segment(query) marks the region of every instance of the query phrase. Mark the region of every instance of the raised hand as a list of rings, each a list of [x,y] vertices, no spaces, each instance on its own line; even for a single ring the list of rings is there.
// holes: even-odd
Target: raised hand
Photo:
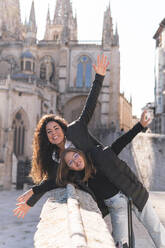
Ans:
[[[17,216],[19,218],[24,218],[26,214],[27,214],[31,207],[30,206],[25,203],[27,202],[21,202],[16,204],[17,206],[18,207],[13,210],[14,214],[14,216]]]
[[[109,61],[107,61],[107,56],[101,55],[103,56],[98,55],[97,58],[97,62],[96,66],[94,63],[93,67],[96,73],[102,75],[103,77],[106,73],[106,70],[109,64]]]
[[[31,189],[27,191],[23,194],[17,198],[17,202],[26,202],[33,194],[33,190]]]
[[[143,127],[147,127],[151,122],[151,120],[152,122],[151,117],[148,116],[147,110],[144,110],[142,114],[141,113],[141,117],[140,122]]]

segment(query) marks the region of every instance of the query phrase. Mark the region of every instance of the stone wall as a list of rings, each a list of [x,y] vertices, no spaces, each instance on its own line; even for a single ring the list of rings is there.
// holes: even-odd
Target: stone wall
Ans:
[[[37,248],[79,248],[101,248],[115,248],[114,243],[107,226],[102,217],[97,205],[91,196],[87,193],[80,190],[76,190],[74,186],[69,184],[66,188],[61,188],[51,191],[52,196],[48,199],[43,208],[41,214],[41,219],[38,225],[37,230],[34,237],[34,247]]]
[[[0,188],[4,187],[3,186],[3,180],[4,172],[5,164],[0,162]]]
[[[165,172],[165,135],[158,134],[144,133],[140,133],[133,139],[132,143],[128,144],[126,148],[120,153],[119,157],[125,161],[149,190],[154,191],[165,191],[165,182],[164,178]],[[103,144],[109,145],[120,135],[115,133],[111,133],[104,141]]]

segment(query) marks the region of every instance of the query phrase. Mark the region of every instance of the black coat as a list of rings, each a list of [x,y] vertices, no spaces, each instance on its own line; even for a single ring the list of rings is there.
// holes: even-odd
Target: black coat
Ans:
[[[132,171],[127,164],[116,156],[111,147],[107,147],[103,148],[101,146],[97,146],[91,151],[91,155],[92,161],[93,161],[96,168],[103,174],[104,174],[107,179],[118,189],[128,197],[132,198],[133,202],[140,212],[141,211],[142,211],[145,205],[148,198],[148,192]],[[107,190],[108,192],[108,189],[104,189]]]
[[[94,146],[100,145],[101,143],[94,138],[90,133],[88,130],[88,124],[91,119],[96,106],[99,94],[101,90],[104,77],[98,74],[96,74],[95,79],[93,83],[84,107],[82,112],[79,118],[68,125],[66,133],[66,138],[72,142],[75,146],[77,148],[81,150],[86,153],[87,152]],[[33,186],[33,191],[34,193],[26,203],[30,206],[34,206],[35,203],[41,198],[44,193],[50,190],[58,187],[55,182],[56,178],[58,163],[52,160],[51,162],[52,166],[52,170],[49,174],[49,176],[48,180],[45,180],[38,185]]]

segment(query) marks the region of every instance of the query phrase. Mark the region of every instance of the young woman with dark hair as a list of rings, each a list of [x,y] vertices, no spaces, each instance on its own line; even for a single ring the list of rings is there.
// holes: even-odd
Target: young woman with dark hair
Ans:
[[[24,217],[32,206],[41,198],[44,193],[51,189],[55,188],[56,174],[60,159],[60,155],[63,150],[69,146],[77,147],[85,152],[89,151],[92,147],[100,143],[89,133],[88,128],[88,124],[91,119],[96,106],[97,100],[99,95],[109,62],[107,62],[107,57],[103,55],[97,57],[97,63],[93,67],[96,73],[95,78],[86,101],[86,103],[78,119],[69,124],[62,118],[53,114],[47,115],[42,117],[37,125],[34,135],[33,142],[33,150],[32,165],[31,174],[33,181],[38,184],[32,187],[33,188],[26,192],[17,199],[18,201],[17,207],[14,211],[15,215],[19,217]]]
[[[58,136],[58,139],[63,141],[65,138],[65,134],[67,130],[67,125],[68,125],[67,121],[63,118],[59,116],[57,116],[53,114],[47,114],[49,115],[44,115],[40,120],[38,124],[34,133],[33,146],[32,166],[30,175],[32,178],[34,183],[38,184],[42,181],[54,176],[52,173],[52,156],[56,155],[56,160],[59,159],[59,155],[62,150],[58,144],[59,142],[58,141],[56,137],[56,142],[57,144],[52,144],[55,142],[52,140],[49,141],[49,137],[51,132],[48,127],[52,124],[55,124],[54,129],[55,129]]]

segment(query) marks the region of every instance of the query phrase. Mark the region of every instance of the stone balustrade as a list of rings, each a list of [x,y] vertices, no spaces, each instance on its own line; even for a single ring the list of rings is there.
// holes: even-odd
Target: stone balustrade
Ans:
[[[51,196],[44,205],[41,214],[41,219],[37,227],[37,230],[34,237],[34,247],[37,248],[103,248],[115,248],[113,240],[106,224],[104,220],[101,215],[96,203],[91,196],[87,193],[77,189],[72,185],[68,184],[66,188],[61,188],[51,191]]]

